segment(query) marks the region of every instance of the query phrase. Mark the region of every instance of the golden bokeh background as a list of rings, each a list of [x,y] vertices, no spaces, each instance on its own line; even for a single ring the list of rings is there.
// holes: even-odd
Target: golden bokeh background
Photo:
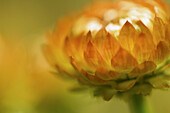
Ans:
[[[55,75],[51,74],[52,69],[49,66],[45,60],[41,51],[41,47],[45,40],[45,35],[48,31],[52,31],[55,26],[58,19],[65,15],[70,13],[77,12],[85,5],[95,0],[0,0],[0,113],[130,113],[127,104],[122,100],[115,98],[108,102],[106,102],[99,98],[95,98],[87,92],[81,93],[77,93],[69,92],[68,89],[71,88],[73,83],[63,80]],[[170,91],[166,91],[154,90],[149,98],[154,109],[154,113],[170,113]],[[166,0],[168,4],[170,1]]]

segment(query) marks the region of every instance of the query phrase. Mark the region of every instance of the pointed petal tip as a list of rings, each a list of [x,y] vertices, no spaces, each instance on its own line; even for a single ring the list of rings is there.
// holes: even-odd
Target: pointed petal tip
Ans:
[[[112,66],[115,70],[119,72],[120,71],[121,72],[126,71],[124,72],[129,71],[132,69],[138,64],[135,58],[127,51],[121,48],[120,48],[117,54],[112,58],[111,63]]]

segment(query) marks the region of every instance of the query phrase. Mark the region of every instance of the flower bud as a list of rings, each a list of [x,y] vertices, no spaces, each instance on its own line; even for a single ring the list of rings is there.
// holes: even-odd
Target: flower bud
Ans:
[[[120,0],[116,2],[100,2],[94,3],[87,7],[77,15],[64,18],[59,23],[55,31],[48,35],[48,42],[44,48],[45,55],[50,64],[57,69],[60,75],[66,75],[78,80],[83,85],[89,86],[100,92],[98,95],[103,97],[104,99],[108,100],[115,94],[123,93],[128,91],[132,93],[149,94],[152,88],[152,87],[159,88],[165,88],[169,87],[168,80],[169,76],[162,75],[163,70],[161,69],[169,63],[168,59],[170,50],[170,22],[168,12],[164,4],[157,0]]]

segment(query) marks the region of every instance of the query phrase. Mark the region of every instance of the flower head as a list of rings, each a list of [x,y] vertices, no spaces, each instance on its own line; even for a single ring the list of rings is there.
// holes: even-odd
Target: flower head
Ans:
[[[114,94],[130,91],[134,93],[149,94],[152,87],[161,88],[169,87],[169,84],[167,85],[168,76],[161,76],[162,68],[169,62],[168,60],[170,49],[170,24],[168,12],[164,4],[157,0],[122,0],[115,2],[100,2],[92,4],[76,16],[71,16],[61,20],[58,25],[56,30],[51,34],[48,35],[48,44],[44,48],[45,54],[47,59],[51,65],[57,68],[59,73],[62,74],[67,75],[76,79],[82,84],[90,86],[95,88],[95,91],[99,91],[100,93],[95,95],[103,96],[107,101]]]

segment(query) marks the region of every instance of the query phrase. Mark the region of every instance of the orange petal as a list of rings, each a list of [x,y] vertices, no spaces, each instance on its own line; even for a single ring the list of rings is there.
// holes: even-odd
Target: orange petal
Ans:
[[[64,78],[65,77],[70,77],[68,78],[72,77],[70,78],[76,78],[77,74],[76,76],[75,73],[72,73],[68,72],[63,68],[56,64],[55,67],[58,69],[56,70],[60,73],[56,73],[57,75]],[[76,71],[75,70],[75,72],[76,72]]]
[[[121,74],[120,74],[114,71],[107,71],[106,69],[102,68],[98,68],[95,74],[95,75],[104,80],[114,80],[120,77],[121,76],[123,75]]]
[[[68,56],[70,56],[74,55],[74,54],[76,51],[74,46],[71,42],[70,38],[67,37],[65,41],[64,50]]]
[[[153,39],[152,35],[149,29],[140,21],[137,22],[137,23],[141,30],[141,32],[137,38],[135,42],[134,48],[133,51],[133,57],[134,55],[136,59],[137,57],[138,62],[141,63],[148,60],[151,52],[152,52],[155,47],[153,40]]]
[[[73,39],[72,43],[77,51],[80,53],[83,53],[85,50],[87,46],[89,41],[92,40],[92,35],[90,31],[86,34],[88,35],[84,35],[82,34],[77,37]]]
[[[90,33],[89,31],[87,35],[80,34],[79,36],[75,37],[67,37],[65,41],[64,50],[64,52],[66,52],[68,56],[72,56],[77,60],[83,60],[84,58],[84,52],[86,48],[88,43],[91,39],[92,38],[91,33],[91,31]]]
[[[100,47],[103,41],[105,37],[106,38],[107,32],[104,27],[103,29],[99,30],[95,36],[93,43],[95,44],[95,46],[99,47],[99,45]]]
[[[145,25],[142,21],[138,21],[136,24],[140,27],[141,33],[145,34],[149,37],[152,38],[152,35],[148,27],[146,26]]]
[[[48,61],[50,65],[54,67],[56,70],[56,67],[58,71],[61,75],[62,77],[63,75],[63,74],[67,76],[74,77],[75,77],[75,72],[76,72],[72,65],[70,63],[69,59],[66,59],[68,58],[64,56],[60,53],[56,54],[55,53],[52,48],[51,49],[48,45],[44,45],[43,47],[43,51],[47,61]],[[60,58],[62,57],[63,59]],[[64,60],[64,64],[63,62]]]
[[[86,70],[92,71],[93,72],[95,71],[95,67],[89,66],[89,65],[86,61],[84,57],[84,52],[85,52],[89,42],[90,41],[92,40],[91,32],[89,31],[87,34],[87,35],[82,34],[76,37],[72,37],[66,38],[64,50],[65,53],[67,53],[67,56],[70,57],[70,56],[74,58],[79,65],[81,65],[82,68]]]
[[[170,47],[170,18],[168,24],[165,25],[165,29],[166,27],[165,32],[165,39],[168,44],[169,49]]]
[[[131,88],[135,85],[136,81],[137,80],[130,80],[120,83],[119,82],[116,88],[116,90],[123,91],[129,90]]]
[[[169,57],[170,49],[167,44],[166,42],[162,41],[158,44],[158,45],[156,49],[156,50],[153,51],[150,57],[150,60],[156,63],[160,63],[167,59]]]
[[[102,47],[101,49],[103,41],[106,37],[107,36],[107,32],[104,27],[103,29],[102,27],[102,29],[98,31],[94,38],[92,42],[93,42],[93,44],[96,48],[101,55]]]
[[[87,63],[90,65],[95,67],[101,65],[103,66],[107,64],[105,62],[101,55],[96,48],[96,46],[95,48],[93,44],[90,40],[89,42],[86,49],[84,53],[84,57]]]
[[[80,76],[80,78],[87,81],[88,82],[90,83],[88,84],[98,85],[107,84],[111,83],[111,82],[103,80],[96,76],[88,73],[79,66],[73,58],[71,58],[71,62],[73,66],[79,73],[83,75],[84,76]]]
[[[160,41],[164,41],[165,39],[165,25],[161,18],[157,17],[155,17],[153,24],[153,39],[156,46]]]
[[[133,55],[137,58],[138,62],[141,63],[148,60],[152,51],[153,51],[155,47],[151,36],[150,35],[145,33],[141,33],[136,40],[135,43],[133,51]]]
[[[134,68],[132,72],[131,71],[130,76],[132,76],[137,75],[137,76],[146,74],[151,72],[155,70],[156,69],[156,65],[152,62],[150,61],[146,61],[144,62],[141,64],[140,64]]]
[[[88,41],[92,40],[92,35],[91,31],[89,31],[86,36],[85,38],[85,42],[90,42]]]
[[[137,64],[137,62],[135,58],[127,51],[121,48],[120,48],[117,54],[115,54],[117,55],[113,57],[111,61],[112,67],[117,71],[124,72],[125,71],[129,71],[133,69]]]
[[[134,46],[134,42],[137,36],[137,32],[133,26],[132,24],[127,21],[122,28],[120,32],[119,39],[118,39],[120,43],[121,46],[125,49],[129,51],[133,51],[132,50]]]
[[[101,53],[103,57],[104,58],[110,63],[108,64],[112,64],[110,62],[113,56],[115,56],[118,51],[120,47],[120,46],[116,39],[114,39],[116,38],[111,35],[109,33],[106,38],[104,40],[102,46],[102,52]]]

